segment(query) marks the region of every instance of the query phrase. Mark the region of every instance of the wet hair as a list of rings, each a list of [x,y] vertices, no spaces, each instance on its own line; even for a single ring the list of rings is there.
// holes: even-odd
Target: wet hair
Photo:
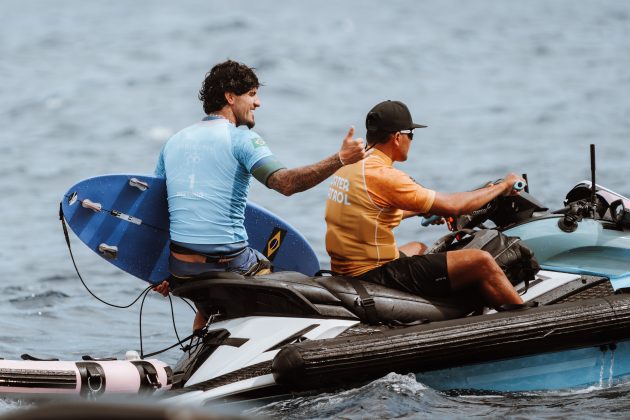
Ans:
[[[387,143],[389,137],[393,134],[392,132],[382,131],[381,130],[375,131],[368,130],[366,133],[366,140],[369,145],[375,145],[381,143]]]
[[[226,91],[239,95],[245,94],[252,89],[259,88],[260,84],[253,68],[248,67],[244,64],[231,60],[227,60],[214,66],[207,74],[197,97],[203,102],[204,113],[209,114],[221,110],[227,103],[225,96]]]

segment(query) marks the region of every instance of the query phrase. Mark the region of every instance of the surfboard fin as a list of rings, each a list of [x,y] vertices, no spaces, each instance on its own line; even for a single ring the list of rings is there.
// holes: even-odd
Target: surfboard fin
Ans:
[[[141,191],[145,191],[149,188],[149,184],[145,182],[141,181],[134,177],[129,180],[129,186],[137,188]]]
[[[107,259],[115,259],[117,258],[118,250],[117,246],[109,245],[105,243],[101,243],[98,247],[98,249],[102,256]]]
[[[89,209],[90,209],[96,212],[100,212],[102,209],[102,205],[99,203],[92,202],[91,200],[87,199],[83,199],[81,202],[83,207]]]

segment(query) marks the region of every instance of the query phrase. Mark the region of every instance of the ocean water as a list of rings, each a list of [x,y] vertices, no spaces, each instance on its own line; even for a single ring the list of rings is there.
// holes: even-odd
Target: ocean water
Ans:
[[[577,418],[579,419],[627,417],[630,406],[627,396],[629,389],[627,384],[604,389],[595,387],[572,392],[539,392],[494,394],[472,393],[450,393],[438,392],[416,381],[414,374],[402,375],[391,373],[362,387],[337,392],[306,396],[270,404],[264,407],[251,409],[242,414],[270,418],[297,419],[328,419],[332,418],[355,419],[379,419],[386,418],[409,419],[460,418],[482,417],[487,418]]]
[[[260,91],[262,106],[256,113],[256,129],[286,166],[304,165],[335,153],[351,124],[362,137],[364,116],[375,103],[389,98],[407,102],[416,120],[430,126],[416,134],[407,162],[398,165],[422,184],[440,191],[461,191],[512,172],[528,174],[532,194],[551,207],[561,207],[564,196],[576,182],[590,177],[588,145],[597,144],[598,183],[630,196],[630,2],[610,0],[557,1],[439,0],[378,2],[373,0],[301,2],[277,0],[214,2],[196,0],[154,1],[3,0],[0,4],[0,251],[0,357],[15,359],[22,353],[73,360],[84,354],[121,357],[127,349],[139,349],[139,304],[128,310],[110,308],[94,300],[80,284],[69,257],[58,218],[58,204],[65,191],[80,179],[107,173],[151,173],[162,143],[173,133],[203,116],[196,95],[205,74],[215,63],[230,58],[255,66],[263,86]],[[625,386],[556,393],[461,396],[436,392],[404,376],[390,375],[361,388],[277,403],[250,413],[267,416],[334,418],[510,415],[522,417],[626,416],[630,413]],[[288,220],[308,238],[326,267],[323,215],[328,183],[288,198],[254,184],[249,197]],[[116,304],[130,303],[146,285],[106,264],[73,238],[73,249],[86,283],[101,297]],[[143,307],[143,350],[164,348],[175,341],[168,301],[151,293]],[[398,241],[420,240],[430,243],[445,233],[442,227],[421,228],[417,220],[409,220],[397,230]],[[181,302],[175,302],[176,325],[181,335],[189,333],[193,312]],[[179,356],[176,349],[161,357],[172,364]],[[19,401],[0,402],[5,412],[19,406]]]

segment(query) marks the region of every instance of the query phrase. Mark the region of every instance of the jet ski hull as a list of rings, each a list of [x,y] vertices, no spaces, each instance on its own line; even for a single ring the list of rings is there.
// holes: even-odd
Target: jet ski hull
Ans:
[[[313,388],[365,378],[381,376],[392,371],[403,373],[422,372],[518,357],[596,346],[615,346],[618,342],[630,339],[630,296],[621,295],[592,300],[554,305],[520,311],[506,312],[433,323],[370,335],[300,343],[284,347],[274,359],[272,368],[276,382],[298,388]]]
[[[437,390],[482,390],[500,392],[516,392],[550,390],[582,389],[593,386],[601,388],[611,387],[630,378],[630,340],[625,340],[595,346],[507,359],[450,368],[415,373],[417,380]]]

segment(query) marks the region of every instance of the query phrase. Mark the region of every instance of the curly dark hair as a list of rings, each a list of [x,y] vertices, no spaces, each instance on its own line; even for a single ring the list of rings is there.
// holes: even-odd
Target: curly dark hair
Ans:
[[[252,68],[232,60],[228,60],[214,66],[206,75],[205,79],[199,92],[198,98],[203,102],[203,109],[206,114],[218,111],[226,105],[225,92],[231,92],[237,95],[241,95],[251,90],[260,86],[258,79]]]

